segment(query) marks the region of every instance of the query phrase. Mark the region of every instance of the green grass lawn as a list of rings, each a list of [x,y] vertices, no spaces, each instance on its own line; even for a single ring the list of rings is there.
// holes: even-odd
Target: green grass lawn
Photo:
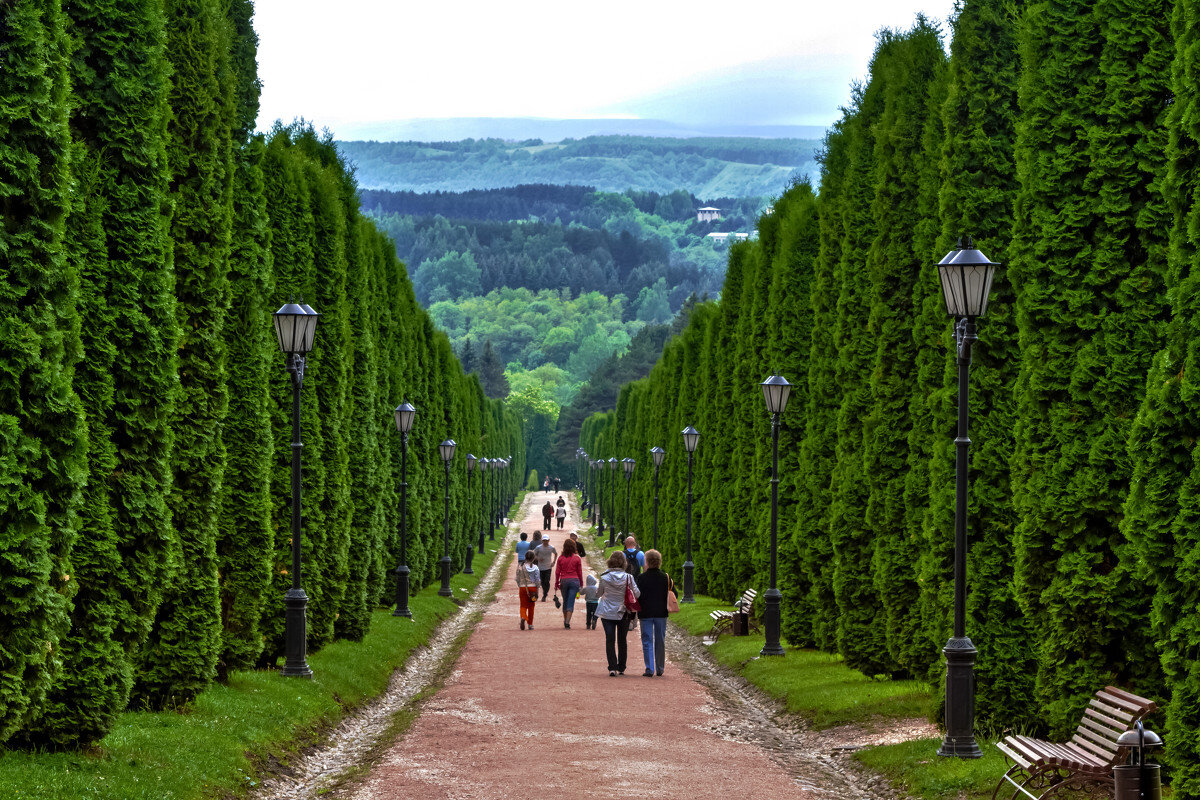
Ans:
[[[115,729],[91,751],[59,753],[0,751],[0,798],[19,800],[194,800],[242,795],[257,782],[255,764],[270,759],[285,761],[348,711],[383,692],[393,671],[402,665],[414,648],[426,642],[439,622],[454,613],[458,605],[450,599],[437,597],[437,583],[420,591],[410,602],[413,619],[391,617],[390,608],[375,611],[370,632],[361,643],[338,641],[309,656],[314,679],[284,679],[273,671],[235,671],[227,685],[215,685],[180,711],[123,713]],[[486,542],[485,553],[475,555],[472,565],[475,575],[457,574],[451,581],[455,599],[464,599],[489,567],[501,542]]]
[[[984,752],[983,758],[972,760],[939,757],[935,754],[941,743],[940,739],[922,739],[899,744],[870,748],[855,753],[855,758],[869,768],[888,776],[892,781],[910,794],[923,800],[990,800],[994,788],[1007,768],[1003,758],[991,742],[978,741]]]

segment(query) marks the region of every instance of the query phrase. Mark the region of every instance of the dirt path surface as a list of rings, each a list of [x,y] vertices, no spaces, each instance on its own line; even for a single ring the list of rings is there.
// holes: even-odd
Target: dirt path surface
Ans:
[[[631,632],[628,675],[610,678],[606,669],[603,631],[585,629],[583,603],[578,603],[571,631],[563,628],[561,613],[548,601],[537,605],[534,631],[521,631],[512,555],[505,557],[500,592],[483,614],[448,680],[406,734],[390,745],[364,779],[344,794],[357,800],[465,798],[675,798],[697,800],[712,798],[876,798],[878,788],[858,780],[855,771],[824,767],[819,775],[808,775],[788,761],[781,737],[741,736],[729,718],[748,707],[714,695],[672,661],[670,642],[665,675],[644,679],[639,634]],[[531,532],[541,527],[540,506],[550,494],[533,492],[518,515],[522,530]],[[574,526],[579,510],[572,504],[566,529],[551,531],[557,549]],[[766,720],[750,727],[761,730]]]

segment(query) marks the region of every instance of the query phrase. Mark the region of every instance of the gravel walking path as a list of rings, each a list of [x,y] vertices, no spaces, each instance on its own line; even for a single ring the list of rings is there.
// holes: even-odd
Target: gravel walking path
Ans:
[[[501,589],[472,633],[451,676],[405,735],[390,745],[369,774],[347,794],[355,800],[470,798],[476,800],[547,797],[592,798],[677,798],[684,800],[715,798],[816,798],[830,795],[810,788],[760,745],[724,734],[717,718],[722,714],[708,691],[671,661],[670,644],[664,677],[644,678],[639,634],[631,631],[628,675],[610,678],[606,668],[603,631],[584,628],[584,603],[578,601],[571,631],[563,628],[561,613],[548,601],[537,605],[534,631],[519,631],[519,607],[511,552],[504,560]],[[541,527],[540,506],[550,494],[532,492],[518,515],[522,530],[531,532]],[[575,529],[578,508],[572,504],[566,528],[550,532],[559,552],[566,534]],[[857,792],[837,794],[841,797],[863,796]]]

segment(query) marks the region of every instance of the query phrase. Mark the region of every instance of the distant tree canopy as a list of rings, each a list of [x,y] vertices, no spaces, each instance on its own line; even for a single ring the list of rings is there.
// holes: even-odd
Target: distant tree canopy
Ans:
[[[455,142],[339,142],[340,151],[355,165],[357,179],[367,188],[427,192],[490,189],[531,183],[592,186],[604,191],[642,190],[668,193],[681,189],[701,197],[776,196],[794,177],[816,174],[819,140],[711,137],[680,139],[613,135],[588,137],[547,144],[537,140],[516,143],[495,139],[471,139]]]

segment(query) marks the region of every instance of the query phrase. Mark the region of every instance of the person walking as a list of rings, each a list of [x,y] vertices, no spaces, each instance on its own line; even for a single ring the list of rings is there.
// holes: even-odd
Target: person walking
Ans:
[[[595,629],[597,617],[599,586],[594,575],[589,574],[586,579],[586,583],[581,590],[581,594],[584,598],[586,607],[585,629]]]
[[[636,579],[641,572],[645,564],[645,554],[637,546],[635,537],[629,535],[625,540],[625,548],[622,552],[625,556],[627,560],[626,572]],[[630,630],[636,630],[638,626],[638,620],[636,616],[630,620],[629,627]]]
[[[515,546],[517,558],[517,564],[520,565],[524,562],[526,552],[530,549],[531,545],[528,539],[528,533],[524,532],[520,532],[520,540]]]
[[[586,552],[582,542],[579,539],[577,532],[572,531],[569,535],[570,539],[575,543],[577,552],[581,559],[586,558]]]
[[[636,599],[640,591],[632,577],[625,572],[626,559],[622,551],[614,551],[607,561],[608,569],[600,576],[598,598],[599,602],[597,613],[604,627],[606,654],[610,676],[624,675],[627,661],[627,638],[629,627],[629,617],[625,603],[626,591],[631,591]]]
[[[560,488],[560,478],[556,477],[553,480],[553,489],[555,493],[558,493]]]
[[[543,484],[543,491],[548,492],[550,485],[549,477],[545,477]]]
[[[554,507],[548,499],[542,507],[543,521],[543,530],[551,530],[551,519],[554,513]]]
[[[566,504],[564,499],[560,496],[556,502],[555,516],[557,520],[557,529],[563,529],[566,517]]]
[[[580,589],[583,579],[582,559],[577,555],[574,542],[569,539],[564,542],[564,549],[561,557],[557,559],[555,575],[555,593],[562,592],[562,609],[565,629],[570,629],[570,624],[573,613],[576,596]]]
[[[540,573],[540,581],[542,589],[542,602],[546,600],[550,590],[551,580],[553,576],[553,568],[557,560],[558,554],[556,549],[552,546],[548,537],[544,537],[537,548],[533,548],[530,552],[534,553]]]
[[[534,613],[536,606],[538,587],[540,576],[535,557],[532,552],[526,552],[523,562],[518,563],[515,577],[518,589],[520,602],[520,629],[525,631],[527,623],[529,630],[533,630]]]
[[[661,569],[662,557],[658,550],[651,549],[644,554],[646,569],[635,578],[641,593],[639,599],[640,610],[638,614],[641,625],[641,639],[645,668],[644,677],[662,676],[665,662],[665,635],[668,612],[668,592],[674,592],[674,586],[669,576]]]

